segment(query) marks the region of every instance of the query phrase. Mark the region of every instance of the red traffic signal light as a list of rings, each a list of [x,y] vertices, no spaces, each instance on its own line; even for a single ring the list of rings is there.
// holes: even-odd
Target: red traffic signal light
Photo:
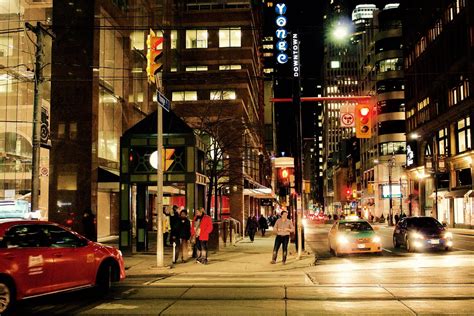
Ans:
[[[351,195],[352,191],[351,189],[347,189],[346,192],[347,195]]]
[[[163,65],[160,60],[162,56],[163,52],[162,46],[163,42],[163,37],[155,36],[154,32],[150,31],[150,33],[147,38],[147,56],[146,54],[147,61],[147,65],[146,70],[149,82],[156,83],[156,76],[161,69],[162,69]]]
[[[357,104],[356,109],[355,118],[356,122],[356,138],[370,138],[372,135],[371,131],[372,119],[372,112],[371,108],[369,104]]]

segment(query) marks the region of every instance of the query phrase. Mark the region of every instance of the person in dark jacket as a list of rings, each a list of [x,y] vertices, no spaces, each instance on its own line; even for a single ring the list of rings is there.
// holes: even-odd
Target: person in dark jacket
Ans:
[[[181,262],[185,262],[188,258],[187,259],[188,253],[188,249],[189,245],[188,245],[191,235],[191,224],[188,218],[188,214],[186,209],[183,209],[180,213],[176,228],[176,233],[177,247],[178,251],[176,253],[175,260],[173,261],[177,262],[180,256],[181,258]]]
[[[255,216],[250,216],[247,221],[246,230],[247,234],[248,234],[251,241],[252,243],[254,240],[254,239],[256,232],[258,229],[258,223]]]
[[[173,246],[173,242],[177,243],[176,244],[176,249],[178,249],[179,238],[177,236],[177,225],[180,218],[180,215],[178,211],[178,207],[177,205],[173,205],[172,210],[172,214],[170,214],[170,245]]]
[[[82,222],[83,226],[83,235],[88,239],[92,241],[97,241],[97,237],[96,222],[95,216],[92,211],[91,209],[86,209],[83,214]]]
[[[261,215],[258,221],[258,225],[261,231],[262,237],[265,236],[266,229],[268,229],[268,224],[267,220],[264,215]]]

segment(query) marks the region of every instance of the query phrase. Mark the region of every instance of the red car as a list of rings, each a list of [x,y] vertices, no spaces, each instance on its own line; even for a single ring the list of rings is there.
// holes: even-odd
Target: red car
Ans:
[[[0,220],[0,315],[4,312],[17,300],[69,290],[80,289],[95,286],[102,292],[108,291],[113,281],[123,280],[125,276],[124,264],[121,252],[114,248],[90,241],[84,237],[58,224],[42,221],[10,220]]]

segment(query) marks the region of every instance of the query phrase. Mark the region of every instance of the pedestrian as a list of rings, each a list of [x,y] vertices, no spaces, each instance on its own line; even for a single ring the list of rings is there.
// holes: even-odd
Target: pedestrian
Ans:
[[[397,214],[394,215],[395,224],[397,224],[399,221],[399,215]]]
[[[281,245],[283,250],[282,259],[282,263],[285,264],[287,257],[287,250],[290,236],[290,232],[291,233],[295,231],[292,221],[288,219],[288,215],[287,211],[281,211],[281,218],[277,220],[275,224],[274,229],[277,235],[275,240],[272,259],[271,263],[274,264],[276,263],[278,252]]]
[[[176,229],[177,233],[176,237],[178,252],[177,250],[176,255],[174,261],[176,263],[180,256],[183,263],[187,260],[188,256],[188,252],[189,242],[191,235],[191,224],[188,218],[188,213],[186,209],[182,209],[180,213]]]
[[[191,234],[195,237],[197,250],[197,256],[196,260],[198,263],[207,264],[208,260],[208,243],[209,235],[213,229],[213,225],[211,217],[206,214],[204,208],[202,207],[196,210],[196,215],[193,221],[191,230]]]
[[[82,220],[84,236],[88,239],[92,241],[97,241],[96,222],[95,217],[91,209],[86,209],[83,214]]]
[[[258,221],[258,225],[261,231],[262,237],[265,236],[266,229],[268,229],[268,224],[267,220],[264,215],[261,215]]]
[[[163,213],[162,222],[163,220],[162,226],[163,242],[165,247],[170,247],[172,246],[168,244],[168,239],[171,227],[170,226],[170,219],[169,212],[167,208],[168,207],[163,207]]]
[[[246,230],[247,234],[248,234],[251,241],[252,243],[254,240],[254,238],[256,233],[258,229],[258,223],[255,216],[250,216],[247,221]]]
[[[173,245],[173,242],[176,242],[177,236],[177,224],[179,220],[180,216],[178,209],[179,209],[177,205],[173,205],[172,209],[172,213],[169,218],[170,220],[170,244]]]

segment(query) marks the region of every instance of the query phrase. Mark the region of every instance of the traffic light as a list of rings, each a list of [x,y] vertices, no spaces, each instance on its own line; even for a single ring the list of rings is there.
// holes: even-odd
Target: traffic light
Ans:
[[[372,135],[372,120],[373,112],[369,104],[364,103],[360,103],[356,105],[355,121],[356,129],[356,138],[370,138]]]
[[[146,54],[147,61],[147,65],[146,70],[149,82],[154,83],[156,82],[156,76],[163,67],[163,65],[160,60],[162,56],[163,52],[162,46],[163,42],[163,37],[156,36],[154,32],[150,29],[150,33],[147,38],[147,56]]]
[[[348,196],[352,194],[352,190],[351,189],[347,189],[346,191],[346,195],[348,195]]]
[[[282,169],[282,174],[281,172],[282,176],[283,179],[287,179],[288,177],[288,170],[286,169]]]

